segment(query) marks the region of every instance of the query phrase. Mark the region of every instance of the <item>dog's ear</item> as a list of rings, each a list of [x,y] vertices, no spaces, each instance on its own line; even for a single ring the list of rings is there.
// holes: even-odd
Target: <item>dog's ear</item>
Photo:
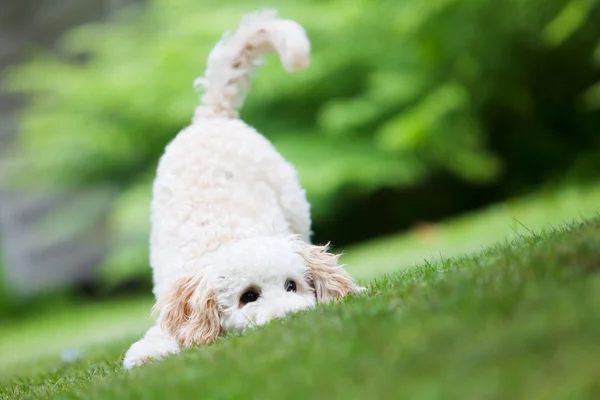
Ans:
[[[214,342],[221,333],[220,315],[214,293],[207,285],[203,277],[186,277],[178,280],[171,286],[167,293],[159,298],[153,309],[160,313],[161,328],[170,333],[182,347],[188,347],[196,345],[205,345]]]
[[[328,246],[304,245],[302,248],[301,253],[308,267],[308,279],[315,291],[317,302],[321,302],[338,301],[350,294],[360,292],[365,289],[356,285],[346,270],[342,266],[338,265],[339,256],[328,252]]]

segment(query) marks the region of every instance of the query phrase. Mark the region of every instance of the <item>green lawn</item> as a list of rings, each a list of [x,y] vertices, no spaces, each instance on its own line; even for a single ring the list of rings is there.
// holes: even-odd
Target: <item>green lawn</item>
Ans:
[[[151,299],[137,299],[132,300],[80,305],[24,319],[15,323],[10,323],[0,327],[0,378],[17,365],[22,364],[28,364],[66,352],[67,353],[99,344],[121,339],[125,336],[134,336],[138,335],[151,324],[149,316],[152,305]]]
[[[519,237],[552,225],[557,225],[600,215],[600,184],[583,187],[574,186],[514,199],[438,224],[417,228],[406,234],[395,235],[384,239],[379,239],[348,250],[348,254],[343,259],[354,276],[368,280],[386,273],[395,272],[401,269],[421,264],[426,260],[444,257],[457,256],[477,251],[496,242]]]
[[[13,399],[39,397],[82,399],[315,398],[369,398],[572,399],[600,398],[600,257],[600,217],[587,222],[531,234],[484,249],[477,255],[458,258],[446,258],[373,280],[368,294],[348,299],[344,304],[319,307],[316,311],[296,315],[241,336],[224,338],[211,347],[189,350],[179,356],[129,372],[121,371],[120,358],[131,338],[114,340],[89,350],[83,359],[73,362],[47,360],[15,368],[5,373],[0,388],[0,397]]]

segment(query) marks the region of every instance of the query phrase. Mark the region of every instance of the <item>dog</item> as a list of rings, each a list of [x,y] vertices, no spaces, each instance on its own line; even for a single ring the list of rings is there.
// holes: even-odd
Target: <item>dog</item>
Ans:
[[[150,261],[153,270],[156,322],[126,353],[123,363],[127,369],[177,353],[184,348],[210,344],[223,334],[258,326],[296,311],[310,309],[318,303],[337,301],[348,295],[362,291],[327,247],[311,244],[311,227],[310,208],[294,167],[288,163],[267,139],[239,119],[238,112],[249,89],[251,76],[267,53],[276,52],[288,73],[303,69],[309,65],[310,44],[304,29],[294,21],[279,18],[274,10],[263,10],[245,16],[233,34],[226,33],[209,54],[205,75],[195,82],[204,92],[190,125],[182,130],[166,148],[160,160],[153,187],[151,213]]]

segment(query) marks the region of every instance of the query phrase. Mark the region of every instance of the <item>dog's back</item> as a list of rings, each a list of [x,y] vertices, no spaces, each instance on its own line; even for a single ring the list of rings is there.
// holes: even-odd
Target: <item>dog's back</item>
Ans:
[[[308,243],[310,234],[310,218],[309,207],[293,166],[286,162],[267,139],[238,119],[238,112],[248,91],[250,77],[265,53],[276,51],[288,71],[307,67],[310,46],[304,30],[294,21],[278,19],[274,12],[264,11],[247,16],[233,35],[226,35],[210,54],[205,75],[196,82],[205,92],[195,112],[193,124],[181,131],[167,147],[159,166],[153,190],[151,248],[151,263],[154,271],[155,295],[159,295],[170,282],[187,270],[200,267],[197,261],[204,255],[231,241],[260,236],[279,236],[298,234]]]

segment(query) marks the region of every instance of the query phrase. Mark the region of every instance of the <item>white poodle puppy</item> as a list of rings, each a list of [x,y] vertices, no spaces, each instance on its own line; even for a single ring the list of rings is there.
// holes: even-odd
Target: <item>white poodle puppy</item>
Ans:
[[[158,321],[141,339],[130,347],[124,358],[124,367],[129,368],[178,352],[185,347],[210,344],[221,334],[263,324],[292,312],[314,307],[316,303],[337,300],[361,290],[338,262],[338,256],[328,253],[327,246],[310,245],[310,208],[293,166],[284,160],[268,140],[238,118],[238,111],[248,90],[251,74],[266,53],[277,52],[285,69],[291,72],[308,66],[310,45],[304,29],[294,21],[277,18],[276,12],[267,10],[245,16],[235,33],[225,35],[209,55],[206,72],[196,83],[205,91],[191,125],[181,131],[169,145],[161,158],[153,188],[151,244],[151,254]]]

